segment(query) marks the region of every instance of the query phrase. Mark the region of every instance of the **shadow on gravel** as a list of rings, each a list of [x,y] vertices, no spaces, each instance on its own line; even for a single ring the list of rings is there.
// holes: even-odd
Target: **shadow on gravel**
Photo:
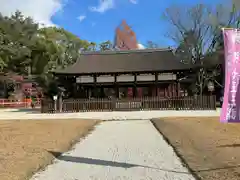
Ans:
[[[136,164],[125,163],[121,162],[110,161],[97,159],[81,157],[75,157],[66,155],[62,155],[62,153],[60,152],[47,151],[51,154],[56,158],[59,160],[70,162],[79,163],[95,165],[108,166],[113,167],[128,168],[139,167],[153,169],[161,171],[163,171],[175,173],[186,174],[191,174],[188,172],[184,172],[172,170],[165,169],[152,167]]]

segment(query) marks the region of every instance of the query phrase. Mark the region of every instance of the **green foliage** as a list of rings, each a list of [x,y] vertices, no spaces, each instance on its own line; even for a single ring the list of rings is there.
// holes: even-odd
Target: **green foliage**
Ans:
[[[57,68],[63,68],[69,65],[74,63],[79,58],[81,51],[90,50],[94,43],[90,43],[86,40],[82,40],[73,34],[61,28],[51,27],[39,28],[39,25],[32,20],[32,19],[28,17],[24,17],[18,10],[15,14],[10,17],[5,17],[0,14],[0,72],[8,73],[9,72],[13,72],[20,75],[35,75],[39,81],[41,85],[46,87],[51,84],[50,81],[53,81],[51,74],[49,72]]]
[[[113,49],[113,43],[112,45],[111,41],[108,40],[108,41],[103,42],[99,44],[99,47],[100,51],[114,50]]]
[[[27,75],[30,77],[35,77],[38,83],[43,89],[45,94],[51,96],[57,93],[57,84],[51,72],[55,69],[64,68],[76,62],[82,51],[94,51],[99,50],[104,51],[113,49],[113,45],[109,40],[98,45],[94,42],[90,42],[81,39],[75,35],[61,28],[53,27],[48,27],[40,28],[38,23],[35,23],[30,17],[24,17],[21,12],[18,11],[10,17],[2,16],[0,13],[0,73],[14,73],[20,75]]]
[[[159,45],[156,43],[152,41],[147,41],[146,47],[149,49],[154,49],[159,48]]]

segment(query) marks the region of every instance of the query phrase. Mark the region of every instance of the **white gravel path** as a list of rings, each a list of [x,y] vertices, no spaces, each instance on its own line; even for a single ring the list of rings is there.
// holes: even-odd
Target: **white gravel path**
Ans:
[[[39,112],[33,112],[30,110],[25,110],[27,111],[16,109],[0,109],[0,120],[6,120],[6,119],[10,120],[23,119],[21,120],[32,119],[41,120],[48,119],[46,120],[53,119],[91,119],[112,120],[124,120],[133,119],[138,120],[143,119],[143,120],[147,119],[163,117],[183,117],[181,116],[187,117],[185,116],[191,117],[202,116],[200,117],[209,116],[219,116],[220,114],[220,108],[215,111],[200,110],[198,111],[183,111],[169,110],[163,111],[165,110],[145,111],[129,111],[123,112],[125,111],[105,112],[88,112],[72,113],[68,113],[46,114],[42,114]]]
[[[72,151],[65,153],[53,164],[48,166],[45,171],[40,172],[34,175],[31,180],[195,180],[193,176],[182,165],[179,159],[175,154],[173,150],[163,139],[148,119],[136,121],[106,121],[97,126],[95,130],[85,139],[78,143]]]

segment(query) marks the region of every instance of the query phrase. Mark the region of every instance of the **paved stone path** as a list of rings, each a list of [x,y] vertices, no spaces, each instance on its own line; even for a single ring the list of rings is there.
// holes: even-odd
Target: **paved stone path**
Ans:
[[[193,176],[184,168],[171,147],[165,142],[160,134],[156,130],[149,120],[134,121],[110,121],[104,122],[97,126],[95,130],[83,140],[77,144],[73,150],[64,154],[56,160],[54,164],[48,166],[45,171],[40,172],[34,175],[31,180],[194,180]]]

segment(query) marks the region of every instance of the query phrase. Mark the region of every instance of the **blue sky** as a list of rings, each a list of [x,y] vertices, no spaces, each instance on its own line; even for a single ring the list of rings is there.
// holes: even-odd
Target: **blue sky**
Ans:
[[[165,9],[171,5],[178,4],[185,8],[194,4],[199,3],[209,3],[209,0],[147,0],[101,0],[103,1],[95,0],[67,0],[61,11],[60,11],[52,16],[51,21],[59,26],[64,28],[80,37],[80,38],[99,43],[103,41],[109,40],[113,41],[115,28],[116,28],[124,18],[132,28],[136,34],[137,38],[140,43],[144,45],[148,40],[158,43],[161,47],[171,46],[172,42],[167,38],[165,36],[167,30],[167,25],[162,19],[161,21],[161,16]],[[211,0],[212,5],[220,0]]]

